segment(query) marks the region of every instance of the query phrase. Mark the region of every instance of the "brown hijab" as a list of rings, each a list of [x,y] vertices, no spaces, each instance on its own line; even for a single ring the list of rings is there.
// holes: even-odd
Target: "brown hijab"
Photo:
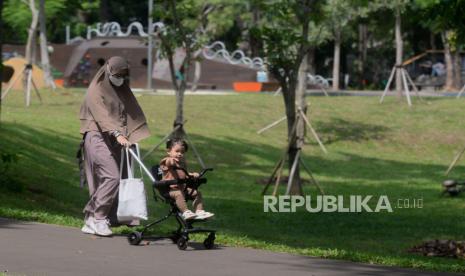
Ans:
[[[109,59],[99,70],[93,79],[87,91],[84,101],[81,106],[80,115],[81,124],[80,131],[83,134],[89,131],[99,131],[106,132],[116,130],[127,137],[131,143],[135,143],[149,136],[150,135],[144,114],[126,81],[119,87],[112,84],[109,79],[110,73],[122,76],[128,76],[129,70],[129,66],[127,62],[124,58],[116,56]]]

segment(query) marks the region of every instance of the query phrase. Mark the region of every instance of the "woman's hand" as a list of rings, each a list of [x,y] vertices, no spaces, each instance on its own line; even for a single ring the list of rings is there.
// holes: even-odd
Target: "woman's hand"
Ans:
[[[119,135],[116,139],[119,144],[125,147],[127,147],[131,146],[131,144],[125,136],[121,135]]]

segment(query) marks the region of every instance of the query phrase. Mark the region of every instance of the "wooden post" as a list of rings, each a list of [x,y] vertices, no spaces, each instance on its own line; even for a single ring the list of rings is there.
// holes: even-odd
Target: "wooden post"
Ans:
[[[281,122],[285,120],[286,120],[287,117],[285,116],[267,126],[263,128],[256,132],[258,133],[256,134],[260,134],[273,127],[277,125]]]
[[[274,176],[275,176],[278,169],[284,161],[283,159],[280,159],[275,166],[270,177],[269,178],[262,192],[262,194],[263,196],[266,192],[269,186],[273,180]]]
[[[198,160],[203,170],[204,169],[206,168],[205,164],[202,159],[195,146],[190,139],[187,133],[188,132],[184,132],[186,139],[191,146],[194,153],[194,154]]]
[[[303,159],[304,158],[300,158],[301,163],[302,165],[309,175],[312,181],[318,189],[321,192],[319,193],[323,195],[325,194],[321,187],[320,186],[318,182],[313,176],[312,172],[311,171],[306,165]]]
[[[293,182],[295,176],[298,172],[297,173],[297,169],[299,162],[301,151],[299,148],[295,156],[295,157],[289,176],[286,192],[285,194],[288,195],[290,194],[292,190]],[[302,194],[301,192],[300,194]]]
[[[324,145],[319,138],[318,135],[312,126],[309,121],[306,117],[302,110],[299,110],[303,119],[307,125],[310,129],[311,131],[318,143],[323,152],[327,154],[327,151]]]
[[[465,85],[464,85],[458,94],[457,97],[458,99],[465,91]]]
[[[446,174],[446,177],[450,172],[455,166],[458,161],[461,157],[465,151],[465,146],[455,157],[454,159],[447,170],[445,174]]]
[[[382,103],[384,98],[386,95],[388,91],[392,81],[395,73],[396,71],[396,66],[394,66],[392,70],[389,78],[385,88],[382,95],[380,99],[380,103]]]
[[[401,74],[403,82],[405,89],[407,101],[409,107],[413,106],[412,105],[410,96],[410,92],[408,86],[407,80],[404,72],[401,68],[396,69],[401,72]]]
[[[269,182],[271,183],[273,177],[276,172],[277,169],[282,170],[282,168],[284,165],[286,159],[286,155],[287,155],[292,144],[295,136],[295,131],[297,120],[296,120],[293,125],[290,132],[291,134],[291,136],[285,149],[283,150],[281,159],[280,160],[273,171],[272,175],[270,178]],[[265,194],[269,184],[267,184],[262,192],[262,194]],[[274,195],[276,190],[277,192],[277,187],[275,185],[275,188],[273,193]]]

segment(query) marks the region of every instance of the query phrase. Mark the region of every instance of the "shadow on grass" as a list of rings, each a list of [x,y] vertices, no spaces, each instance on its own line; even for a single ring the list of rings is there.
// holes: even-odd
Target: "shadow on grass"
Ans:
[[[411,183],[415,183],[419,181],[438,181],[444,179],[444,174],[447,164],[442,165],[428,164],[421,163],[420,159],[418,163],[406,162],[395,160],[380,159],[342,151],[333,153],[337,153],[338,157],[310,156],[304,152],[304,159],[316,175],[332,178],[341,178],[350,180],[365,180],[382,183],[387,183],[399,181],[405,181]],[[234,175],[236,179],[247,179],[270,174],[282,151],[281,148],[257,142],[253,143],[236,137],[227,137],[220,139],[212,139],[208,137],[196,135],[191,135],[200,153],[208,153],[204,156],[205,162],[221,170],[221,174]],[[379,139],[387,128],[375,126],[369,126],[376,131],[358,134],[348,135],[347,139]],[[341,136],[336,139],[343,139],[344,133],[355,133],[355,130],[342,130],[336,132],[335,136]],[[465,167],[457,166],[456,171],[463,171]],[[253,162],[257,157],[261,162]]]
[[[10,215],[23,219],[45,221],[46,219],[40,213],[58,217],[69,216],[76,218],[82,218],[82,208],[87,200],[88,194],[87,190],[79,188],[79,174],[75,157],[79,138],[60,134],[52,130],[46,131],[36,129],[20,124],[2,122],[0,126],[0,147],[11,153],[17,153],[18,160],[7,173],[16,182],[25,187],[24,191],[19,193],[8,192],[2,187],[1,213],[6,216]]]
[[[317,129],[318,133],[324,139],[323,143],[327,145],[337,142],[342,141],[362,142],[369,140],[379,140],[384,138],[386,133],[391,129],[381,125],[376,125],[357,122],[349,121],[342,119],[337,118],[333,118],[328,122],[322,122],[317,125]]]

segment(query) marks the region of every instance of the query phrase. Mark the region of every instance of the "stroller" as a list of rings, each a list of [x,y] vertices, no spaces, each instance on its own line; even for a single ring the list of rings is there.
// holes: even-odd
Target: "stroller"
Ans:
[[[169,195],[169,186],[175,184],[186,184],[186,189],[191,188],[195,190],[202,184],[207,183],[207,179],[203,177],[208,171],[212,171],[214,169],[210,168],[202,170],[197,178],[189,177],[189,173],[182,168],[175,168],[186,172],[187,179],[162,180],[162,171],[158,165],[153,166],[150,172],[143,164],[136,154],[130,149],[129,152],[149,176],[153,182],[152,187],[154,200],[157,201],[159,200],[170,205],[171,208],[168,214],[161,218],[145,226],[141,232],[135,231],[128,235],[128,242],[132,245],[139,245],[142,240],[150,240],[152,241],[164,239],[171,239],[173,243],[177,244],[178,249],[183,250],[187,249],[187,244],[189,240],[189,234],[196,233],[208,233],[207,237],[203,242],[204,247],[211,250],[214,246],[215,236],[216,231],[212,230],[194,227],[193,224],[197,222],[203,222],[206,220],[184,220],[174,201]],[[178,228],[169,235],[159,236],[148,236],[144,234],[149,228],[162,222],[171,217],[173,215],[178,223]],[[186,200],[192,199],[185,189],[185,194]]]

